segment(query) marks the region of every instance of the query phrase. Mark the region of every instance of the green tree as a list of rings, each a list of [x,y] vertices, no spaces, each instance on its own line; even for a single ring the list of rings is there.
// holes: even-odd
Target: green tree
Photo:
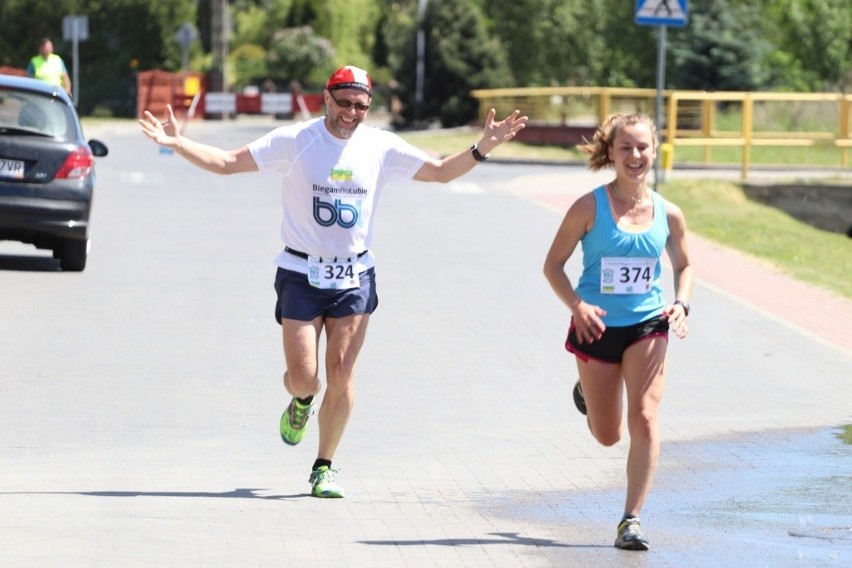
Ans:
[[[70,42],[62,39],[62,21],[65,15],[82,15],[88,18],[89,38],[78,45],[78,106],[84,115],[99,106],[115,115],[135,116],[135,74],[138,69],[156,68],[178,70],[181,64],[181,50],[174,35],[181,23],[195,21],[194,5],[183,0],[161,0],[157,2],[146,0],[6,0],[0,6],[0,64],[24,67],[37,50],[38,41],[43,35],[54,39],[55,51],[61,55],[69,68],[69,73],[73,73],[72,47]]]
[[[334,67],[350,64],[370,70],[373,63],[370,56],[375,44],[376,24],[381,16],[380,0],[292,0],[292,5],[286,20],[287,27],[299,27],[308,26],[314,29],[318,36],[328,38],[334,47]]]
[[[631,86],[652,86],[654,82],[656,44],[652,28],[634,24],[634,4],[616,0],[588,0],[581,2],[566,2],[562,0],[493,0],[483,3],[491,28],[504,44],[517,83],[526,86],[578,85]]]
[[[327,27],[330,21],[334,17],[328,0],[293,0],[292,6],[289,12],[286,22],[288,27],[294,27],[311,26],[316,28],[319,34],[327,33],[330,31]]]
[[[774,26],[765,30],[766,36],[775,43],[776,49],[770,56],[769,68],[776,71],[775,82],[792,90],[837,90],[848,93],[852,86],[852,10],[848,0],[776,0],[767,8]]]
[[[410,0],[404,3],[397,0],[379,0],[381,16],[376,23],[374,50],[372,56],[375,64],[387,67],[393,71],[401,67],[404,59],[412,55],[409,51],[415,49],[414,40],[416,29],[416,0]]]
[[[182,54],[175,35],[181,23],[195,21],[194,5],[178,0],[164,0],[154,3],[144,0],[79,0],[83,6],[79,13],[88,13],[89,21],[90,39],[80,44],[80,109],[86,115],[99,106],[121,116],[134,116],[136,111],[136,71],[150,69],[181,70]]]
[[[233,0],[231,6],[231,12],[234,30],[231,40],[231,47],[234,51],[244,44],[251,44],[265,47],[269,45],[275,32],[288,26],[287,22],[293,5],[293,0]]]
[[[654,27],[635,24],[635,3],[627,3],[616,0],[595,0],[579,3],[568,21],[574,25],[574,30],[567,30],[570,35],[570,52],[566,51],[570,67],[577,70],[572,73],[580,84],[619,87],[654,87],[656,80],[656,65],[657,41]]]
[[[765,89],[770,85],[771,76],[763,63],[772,47],[761,32],[765,15],[761,7],[749,2],[737,2],[730,0],[693,0],[690,4],[688,27],[683,29],[674,29],[669,35],[669,46],[672,65],[667,67],[667,84],[673,88],[718,91],[752,91]]]
[[[74,9],[77,2],[73,0],[5,0],[0,3],[0,65],[25,69],[31,58],[37,54],[39,41],[43,37],[51,37],[55,52],[63,57],[70,67],[71,51],[70,43],[66,45],[62,37],[62,20],[64,15],[76,13]]]
[[[421,118],[457,122],[473,116],[474,101],[464,99],[473,87],[588,85],[653,87],[656,81],[656,27],[634,24],[635,2],[622,0],[429,0],[424,103]],[[848,0],[775,0],[758,4],[751,0],[691,0],[689,24],[685,29],[668,28],[667,86],[672,88],[721,89],[849,90],[852,82],[852,14]],[[48,36],[71,67],[71,43],[62,39],[62,18],[70,14],[88,15],[90,38],[79,46],[80,109],[85,113],[100,105],[122,115],[135,112],[134,75],[136,69],[179,70],[182,55],[174,33],[183,22],[195,22],[203,38],[190,49],[195,71],[208,69],[211,0],[0,0],[0,64],[23,68],[36,51],[39,38]],[[230,0],[233,29],[230,46],[242,70],[257,62],[258,45],[280,73],[296,74],[318,89],[332,68],[349,63],[370,70],[379,99],[385,85],[396,84],[406,107],[406,121],[413,121],[418,0]],[[325,38],[334,48],[332,57],[304,67],[294,62],[311,59],[296,44],[294,54],[280,53],[281,29],[306,26],[313,28],[313,39]],[[240,71],[240,76],[262,71]]]
[[[270,74],[277,79],[295,80],[305,84],[316,84],[323,81],[332,71],[331,67],[334,59],[334,49],[328,39],[319,36],[308,25],[296,28],[289,28],[278,31],[274,35],[267,54],[267,64]]]
[[[555,4],[554,0],[494,0],[484,4],[483,9],[488,28],[492,33],[498,36],[505,50],[508,63],[518,84],[526,86],[552,85],[554,73],[558,75],[559,71],[548,68],[547,61],[549,50],[537,49],[543,38],[549,34],[551,9]]]
[[[426,45],[423,96],[422,105],[416,102],[416,66],[417,62],[416,41],[416,20],[411,18],[400,20],[409,25],[405,41],[400,47],[402,55],[395,66],[394,73],[399,82],[398,94],[403,103],[400,126],[437,120],[445,127],[466,124],[476,119],[478,112],[478,102],[469,95],[472,89],[512,86],[512,78],[502,44],[487,33],[482,12],[475,4],[450,0],[430,0],[423,24]]]
[[[266,61],[266,50],[259,45],[251,44],[244,44],[229,53],[229,61],[233,69],[234,77],[234,87],[238,92],[254,81],[263,80],[269,77],[268,69]]]
[[[346,65],[355,65],[373,71],[373,62],[371,57],[376,41],[376,25],[381,16],[379,2],[375,0],[326,0],[327,5],[334,16],[329,19],[327,30],[323,28],[323,35],[331,40],[335,51],[335,67]]]

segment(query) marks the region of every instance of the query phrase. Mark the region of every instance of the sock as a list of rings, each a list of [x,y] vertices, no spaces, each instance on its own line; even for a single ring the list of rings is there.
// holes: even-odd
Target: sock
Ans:
[[[300,398],[296,397],[296,399],[301,405],[306,406],[310,405],[313,400],[314,396],[312,395],[308,395],[310,396],[304,398]]]
[[[628,513],[629,514],[625,514],[622,520],[635,519],[637,518],[636,515],[635,515]]]
[[[316,470],[320,467],[325,466],[329,468],[330,470],[331,466],[332,461],[324,459],[319,459],[318,457],[314,463],[312,469],[312,470]]]

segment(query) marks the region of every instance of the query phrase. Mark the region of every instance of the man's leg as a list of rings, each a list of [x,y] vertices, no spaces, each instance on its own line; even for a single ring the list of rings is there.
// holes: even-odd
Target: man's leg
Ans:
[[[282,415],[280,422],[280,432],[282,440],[289,445],[299,444],[305,436],[311,411],[311,400],[304,400],[320,392],[321,386],[318,376],[318,363],[317,359],[318,339],[322,326],[322,319],[318,317],[311,321],[304,321],[281,318],[286,369],[283,380],[285,388],[293,397]]]
[[[282,318],[281,322],[282,326],[283,342],[286,370],[284,374],[284,386],[288,393],[297,398],[305,398],[319,393],[321,389],[321,383],[318,377],[318,343],[323,324],[322,317],[318,317],[311,321],[305,321]]]
[[[339,318],[326,318],[325,325],[327,338],[326,357],[327,387],[319,413],[319,441],[318,458],[331,461],[341,439],[355,402],[354,385],[354,375],[356,360],[364,342],[370,314],[359,314]]]
[[[623,361],[623,370],[627,393],[627,419],[630,436],[630,446],[627,464],[627,491],[624,514],[638,516],[650,489],[659,454],[658,411],[665,385],[667,340],[662,337],[653,337],[641,341],[631,346],[625,351]]]

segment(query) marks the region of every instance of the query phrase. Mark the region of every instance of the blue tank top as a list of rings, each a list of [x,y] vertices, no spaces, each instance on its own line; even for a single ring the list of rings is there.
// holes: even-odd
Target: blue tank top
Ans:
[[[653,204],[653,219],[650,226],[641,231],[631,231],[620,228],[613,215],[606,187],[602,186],[594,190],[596,205],[595,219],[592,227],[581,239],[583,254],[583,271],[576,289],[579,296],[587,303],[599,306],[608,312],[602,319],[606,326],[620,327],[634,325],[660,315],[664,307],[663,289],[660,283],[661,260],[669,233],[664,198],[655,192],[649,191]]]

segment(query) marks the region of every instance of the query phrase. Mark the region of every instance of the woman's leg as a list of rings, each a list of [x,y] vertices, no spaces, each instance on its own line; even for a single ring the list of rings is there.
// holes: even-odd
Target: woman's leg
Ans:
[[[578,373],[587,410],[587,423],[594,438],[601,444],[605,446],[612,446],[620,440],[621,434],[623,403],[623,386],[621,365],[593,360],[586,362],[577,357]]]
[[[665,387],[667,342],[666,337],[651,337],[642,340],[628,347],[623,356],[622,367],[627,394],[627,421],[630,438],[630,445],[627,463],[627,490],[624,514],[638,516],[650,489],[659,454],[658,411]]]

